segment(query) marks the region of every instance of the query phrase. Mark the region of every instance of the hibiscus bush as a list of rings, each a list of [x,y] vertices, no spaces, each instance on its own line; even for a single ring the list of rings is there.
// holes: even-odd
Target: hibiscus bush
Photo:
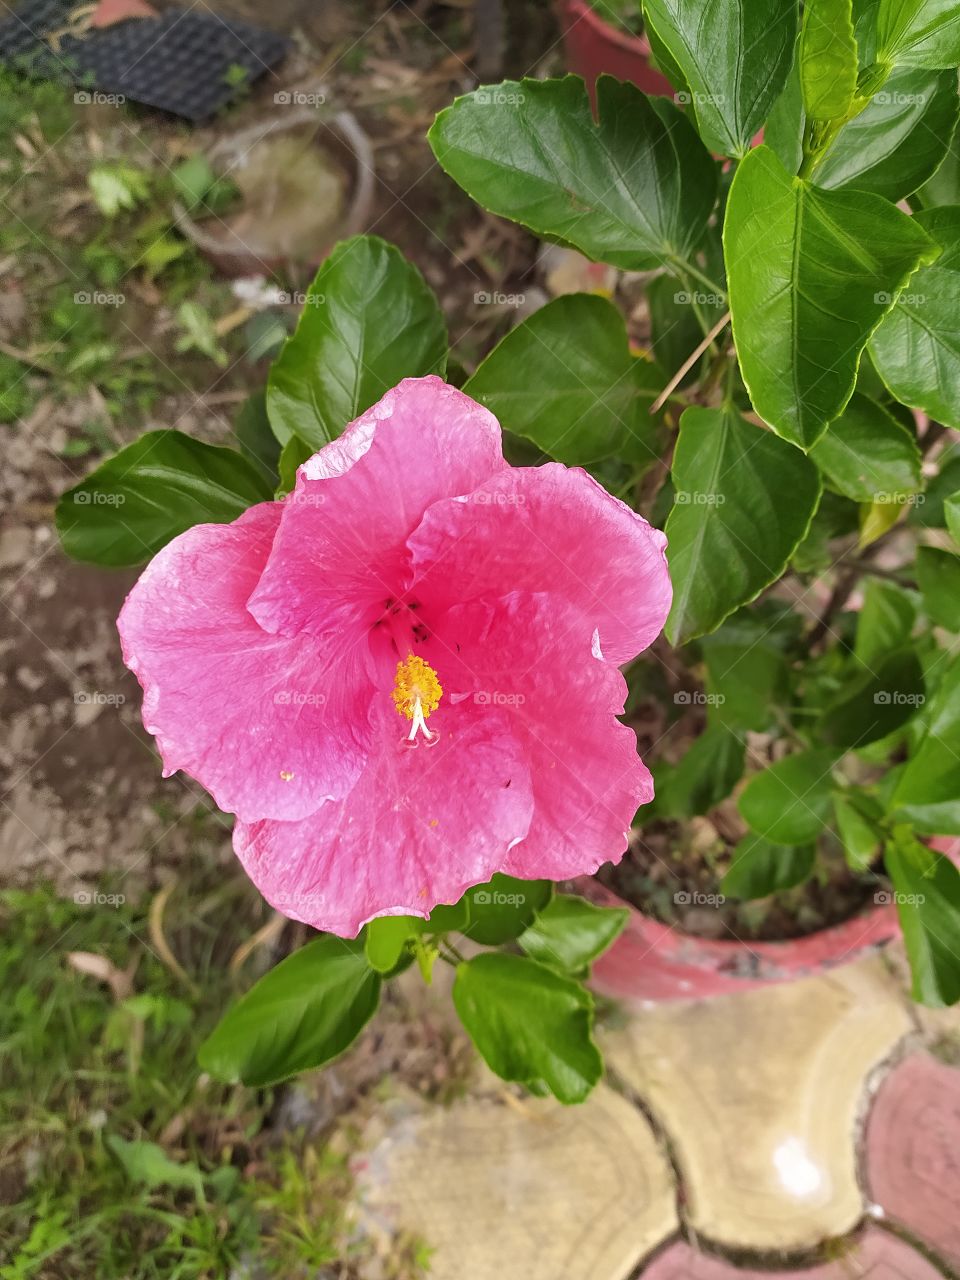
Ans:
[[[144,718],[169,772],[184,769],[234,815],[237,857],[270,904],[321,932],[276,967],[229,1011],[201,1053],[212,1074],[262,1085],[330,1060],[350,1044],[377,1007],[383,982],[416,964],[428,982],[438,961],[454,966],[453,1003],[485,1061],[504,1078],[572,1103],[600,1078],[588,971],[628,918],[572,892],[569,881],[620,859],[647,812],[688,820],[735,796],[743,831],[724,881],[728,893],[757,898],[817,876],[821,858],[839,856],[895,898],[920,1000],[939,1005],[960,999],[960,873],[930,838],[960,835],[960,450],[960,165],[950,146],[957,120],[960,4],[927,0],[807,0],[728,0],[709,6],[646,0],[645,31],[676,92],[673,100],[601,77],[594,110],[581,79],[508,81],[467,94],[438,115],[429,137],[439,164],[480,206],[627,274],[644,293],[650,340],[635,348],[616,301],[583,292],[556,298],[515,325],[471,372],[450,361],[443,314],[423,279],[397,249],[370,235],[341,243],[317,273],[297,328],[237,426],[239,449],[213,447],[174,431],[152,431],[108,460],[61,500],[57,521],[68,552],[103,565],[147,565],[119,618],[125,659],[144,687]],[[625,701],[659,695],[674,720],[694,689],[705,716],[686,755],[655,768],[660,797],[623,716]]]

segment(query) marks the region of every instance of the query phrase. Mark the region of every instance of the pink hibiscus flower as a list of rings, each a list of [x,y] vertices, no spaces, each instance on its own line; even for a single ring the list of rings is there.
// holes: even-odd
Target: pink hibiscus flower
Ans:
[[[144,688],[143,720],[162,752],[165,776],[181,768],[208,788],[222,809],[236,814],[234,850],[267,900],[286,915],[347,937],[378,914],[426,914],[499,871],[523,878],[567,879],[622,856],[635,808],[653,798],[652,779],[637,755],[634,731],[619,722],[627,686],[618,668],[651,643],[663,625],[671,601],[664,537],[582,471],[557,464],[513,469],[502,457],[500,427],[491,413],[436,377],[404,380],[300,468],[295,489],[285,500],[255,505],[231,525],[198,525],[175,539],[153,559],[129,595],[119,619],[124,658]]]

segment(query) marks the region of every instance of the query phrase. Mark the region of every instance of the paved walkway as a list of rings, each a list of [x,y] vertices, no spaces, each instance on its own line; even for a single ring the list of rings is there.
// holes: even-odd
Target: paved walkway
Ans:
[[[609,1078],[580,1109],[520,1096],[496,1084],[447,1108],[414,1103],[383,1122],[355,1164],[360,1226],[389,1237],[414,1235],[432,1247],[431,1280],[733,1280],[737,1277],[793,1276],[800,1280],[933,1280],[960,1274],[960,1068],[960,1013],[918,1010],[905,995],[901,957],[876,953],[827,976],[710,1001],[622,1009],[600,1032]]]

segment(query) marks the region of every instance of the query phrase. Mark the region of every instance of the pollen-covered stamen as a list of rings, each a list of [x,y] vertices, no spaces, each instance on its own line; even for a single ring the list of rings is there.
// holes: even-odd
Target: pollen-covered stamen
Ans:
[[[420,730],[428,742],[435,741],[437,736],[427,728],[426,719],[439,705],[443,692],[436,671],[419,655],[409,654],[405,660],[398,663],[392,696],[397,712],[413,722],[407,741],[414,742]]]

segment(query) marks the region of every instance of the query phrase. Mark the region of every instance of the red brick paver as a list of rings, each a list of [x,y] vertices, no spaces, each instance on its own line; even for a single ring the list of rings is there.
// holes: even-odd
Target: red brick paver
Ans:
[[[682,1240],[671,1246],[642,1272],[642,1280],[775,1280],[780,1277],[784,1280],[942,1280],[941,1273],[903,1241],[878,1228],[869,1228],[843,1257],[822,1265],[794,1270],[760,1270],[735,1266],[721,1259],[698,1253]]]
[[[890,1219],[900,1223],[952,1265],[960,1267],[960,1071],[945,1065],[923,1052],[907,1058],[891,1073],[880,1088],[867,1124],[866,1161],[869,1194]]]

